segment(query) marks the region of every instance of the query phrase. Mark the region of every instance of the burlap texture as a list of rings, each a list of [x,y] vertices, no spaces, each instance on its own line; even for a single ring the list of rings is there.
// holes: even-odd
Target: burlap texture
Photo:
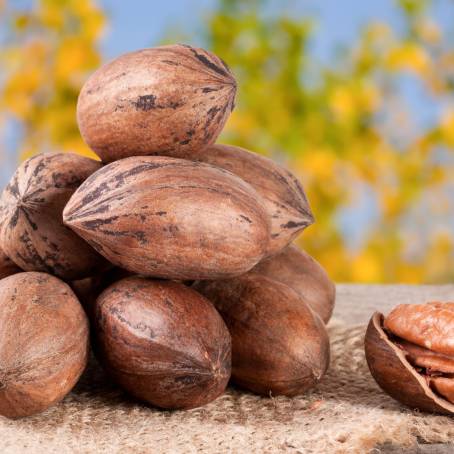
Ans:
[[[454,439],[453,418],[421,414],[406,409],[381,392],[369,374],[363,353],[364,324],[354,327],[335,320],[330,327],[332,357],[330,371],[316,390],[297,398],[263,398],[232,388],[222,397],[205,407],[185,412],[166,412],[148,408],[131,400],[112,384],[108,382],[97,364],[93,360],[75,390],[60,404],[40,415],[17,421],[0,418],[0,453],[88,453],[97,452],[120,453],[276,453],[367,453],[381,443],[390,442],[394,445],[413,446],[417,440],[432,443],[446,443]],[[354,291],[350,285],[343,294]]]

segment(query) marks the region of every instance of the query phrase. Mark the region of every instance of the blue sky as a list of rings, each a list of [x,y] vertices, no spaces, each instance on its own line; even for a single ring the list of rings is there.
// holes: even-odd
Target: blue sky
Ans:
[[[202,27],[204,19],[217,4],[217,0],[180,0],[157,2],[146,0],[97,0],[107,15],[109,23],[102,39],[101,47],[104,58],[109,59],[125,52],[158,44],[165,32],[170,28],[187,32],[197,32]],[[395,5],[395,0],[378,0],[374,1],[354,0],[270,0],[270,14],[277,8],[290,14],[310,17],[315,20],[315,31],[311,45],[311,51],[321,61],[328,64],[337,48],[352,43],[363,25],[372,20],[384,21],[398,30],[401,26],[401,18]],[[410,80],[402,82],[402,90],[412,108],[420,113],[419,119],[422,127],[431,122],[436,113],[425,98],[420,86]],[[5,132],[1,145],[6,157],[1,163],[0,172],[0,188],[4,185],[16,166],[15,137],[18,133],[17,125],[11,125]],[[442,24],[454,23],[454,0],[434,0],[434,5],[429,13]],[[32,4],[34,0],[15,0],[14,5],[25,7]],[[202,41],[193,43],[203,45]]]
[[[153,2],[142,0],[127,2],[120,0],[100,0],[100,4],[106,12],[110,22],[102,41],[102,51],[106,58],[110,59],[125,52],[158,44],[166,30],[170,28],[183,31],[189,31],[189,35],[196,35],[197,30],[202,26],[204,19],[217,4],[217,0],[185,0],[162,2]],[[373,1],[355,0],[272,0],[269,4],[269,14],[278,8],[280,13],[285,12],[303,17],[309,17],[314,20],[315,28],[310,46],[311,52],[323,63],[329,65],[330,61],[338,48],[351,45],[364,25],[371,21],[380,21],[389,24],[394,30],[402,29],[402,18],[396,5],[396,0],[377,0]],[[411,77],[403,77],[401,85],[402,92],[408,104],[418,115],[416,119],[422,128],[433,122],[437,113],[434,106],[426,99],[423,88]],[[454,0],[435,0],[429,13],[442,27],[454,23]],[[203,46],[203,42],[192,43]]]
[[[122,53],[139,48],[156,45],[162,37],[165,30],[172,28],[177,30],[195,32],[200,28],[211,9],[217,4],[217,0],[185,0],[164,2],[107,0],[102,0],[101,4],[111,20],[102,42],[102,50],[106,58],[112,58]],[[402,18],[394,0],[377,0],[373,1],[361,0],[275,0],[270,2],[270,14],[276,7],[291,14],[309,17],[315,21],[315,29],[310,46],[312,54],[324,64],[328,64],[339,47],[352,44],[363,26],[367,23],[374,20],[387,23],[395,30],[402,30]],[[338,214],[338,222],[350,247],[355,249],[361,246],[365,234],[378,215],[378,208],[374,202],[373,194],[364,186],[358,189],[358,196],[352,206]],[[416,114],[415,119],[417,128],[427,127],[437,119],[438,107],[426,97],[423,87],[413,77],[402,77],[401,90],[407,103]],[[435,0],[429,13],[438,23],[447,28],[454,22],[454,0]],[[203,45],[203,41],[192,44]]]
[[[194,35],[202,28],[204,19],[217,4],[217,0],[181,0],[158,2],[143,0],[97,0],[108,16],[108,24],[101,42],[102,53],[107,60],[131,50],[157,45],[169,28]],[[294,16],[309,17],[315,21],[315,28],[310,47],[312,54],[323,63],[328,64],[337,49],[354,41],[363,25],[373,20],[386,22],[396,30],[402,29],[402,21],[395,0],[378,0],[374,1],[356,0],[275,0],[270,2],[269,14],[277,8]],[[347,237],[354,241],[361,238],[361,231],[367,230],[367,223],[373,222],[376,211],[369,193],[359,188],[359,193],[363,194],[351,208],[340,214],[339,221]],[[403,78],[401,88],[409,105],[416,113],[420,128],[426,126],[434,120],[437,114],[437,107],[425,97],[424,90],[411,78]],[[0,165],[0,189],[5,184],[16,167],[15,138],[19,132],[16,124],[7,129],[2,145],[6,156]],[[444,27],[454,23],[454,0],[435,0],[429,14]],[[15,0],[15,4],[23,6],[31,4],[33,0]],[[203,45],[202,41],[196,41],[192,44]]]
[[[217,0],[182,0],[162,2],[153,2],[145,0],[100,0],[99,4],[103,7],[110,19],[110,24],[103,41],[103,50],[106,57],[110,58],[127,51],[156,44],[162,36],[164,30],[171,26],[183,29],[197,30],[207,14],[217,4]],[[400,28],[401,20],[394,0],[377,0],[373,1],[357,0],[275,0],[270,2],[271,8],[287,11],[293,15],[309,16],[316,19],[317,25],[315,37],[312,44],[313,53],[327,62],[336,47],[345,43],[351,43],[357,35],[359,29],[366,23],[372,20],[384,21],[396,29]],[[444,25],[454,22],[454,4],[452,0],[435,0],[429,13]]]

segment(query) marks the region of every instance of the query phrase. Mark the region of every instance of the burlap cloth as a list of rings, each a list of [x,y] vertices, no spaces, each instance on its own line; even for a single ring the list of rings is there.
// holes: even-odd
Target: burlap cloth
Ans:
[[[426,415],[406,409],[381,392],[369,374],[363,352],[364,323],[374,309],[386,310],[399,302],[422,301],[428,299],[454,299],[454,287],[362,286],[339,286],[337,311],[330,327],[332,354],[330,370],[318,388],[299,398],[263,398],[232,388],[222,397],[205,407],[185,412],[166,412],[148,408],[131,400],[105,378],[97,365],[93,360],[74,391],[60,404],[41,415],[17,421],[11,421],[0,417],[0,453],[80,453],[91,452],[126,453],[250,453],[357,453],[380,452],[382,444],[390,443],[394,446],[416,446],[416,442],[431,443],[447,443],[454,440],[454,418]]]

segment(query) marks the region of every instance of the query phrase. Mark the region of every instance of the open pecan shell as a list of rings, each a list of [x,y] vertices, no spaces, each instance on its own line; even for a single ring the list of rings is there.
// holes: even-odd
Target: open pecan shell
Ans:
[[[400,347],[391,333],[384,330],[384,315],[377,312],[372,316],[367,329],[365,339],[365,350],[367,362],[372,375],[380,387],[393,398],[410,407],[425,411],[450,415],[454,414],[454,405],[433,390],[430,385],[431,377],[423,375],[410,362],[406,351]],[[440,391],[440,388],[432,383],[434,387]]]

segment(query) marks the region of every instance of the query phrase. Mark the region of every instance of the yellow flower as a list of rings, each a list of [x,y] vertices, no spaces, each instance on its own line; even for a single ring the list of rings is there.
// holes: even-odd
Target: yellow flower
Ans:
[[[334,114],[340,119],[348,121],[355,116],[361,115],[361,113],[369,113],[377,110],[380,105],[380,94],[376,86],[370,83],[363,83],[352,83],[346,86],[339,86],[334,89],[329,99],[329,105]]]
[[[380,106],[381,97],[377,87],[371,84],[367,84],[362,86],[357,92],[358,102],[358,107],[362,110],[368,112],[372,112],[377,110]]]
[[[410,284],[416,284],[420,283],[424,281],[423,271],[419,263],[413,264],[406,263],[398,268],[398,276],[396,276],[399,282]]]
[[[34,104],[33,93],[41,86],[43,73],[39,67],[30,68],[25,72],[20,71],[15,74],[9,79],[4,88],[3,95],[3,103],[12,113],[20,118],[25,117],[33,106]]]
[[[425,49],[414,43],[405,43],[396,47],[389,52],[386,62],[388,67],[392,70],[409,70],[421,75],[427,72],[430,67],[430,58]]]
[[[400,214],[403,202],[402,198],[392,190],[384,189],[381,196],[382,202],[382,209],[385,217],[389,219],[389,218],[393,218]]]
[[[382,270],[379,261],[379,257],[367,251],[364,251],[354,258],[351,265],[352,271],[352,280],[356,282],[369,283],[375,282],[379,282],[383,278],[382,274]]]
[[[339,118],[350,117],[354,114],[355,110],[355,100],[354,95],[350,89],[346,87],[340,86],[333,91],[329,100],[329,104],[331,109]]]
[[[79,138],[74,138],[69,140],[65,140],[65,141],[62,147],[65,151],[72,152],[91,158],[99,161],[99,157]]]
[[[308,174],[313,178],[319,181],[330,181],[334,174],[336,159],[333,153],[327,148],[314,148],[307,152],[296,165],[302,168],[306,174]]]
[[[440,128],[443,139],[449,146],[454,146],[454,110],[447,110],[442,116],[440,124]]]
[[[72,36],[63,39],[60,43],[55,56],[55,64],[54,73],[58,81],[68,81],[72,83],[76,86],[80,85],[79,74],[87,68],[93,67],[98,62],[97,54],[89,47],[85,41],[80,39],[79,37]]]
[[[52,29],[61,30],[64,25],[64,9],[53,1],[46,0],[39,2],[38,17],[42,24],[46,27]]]

